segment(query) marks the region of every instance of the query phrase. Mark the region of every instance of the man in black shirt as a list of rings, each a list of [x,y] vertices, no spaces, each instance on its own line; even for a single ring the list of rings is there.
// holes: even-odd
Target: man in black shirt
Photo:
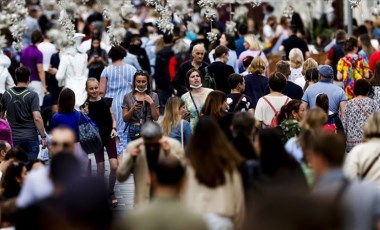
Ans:
[[[232,66],[226,64],[228,57],[229,49],[222,45],[220,45],[215,48],[215,62],[214,62],[207,67],[209,73],[213,75],[216,83],[216,89],[225,92],[226,94],[230,93],[230,87],[228,81],[229,76],[234,73],[234,70]]]
[[[303,89],[298,85],[288,80],[289,76],[291,73],[289,62],[281,60],[280,61],[276,63],[276,67],[275,72],[279,72],[281,73],[286,77],[287,81],[287,82],[286,86],[282,92],[285,95],[291,98],[292,99],[301,100],[303,95]],[[266,91],[268,95],[270,93],[269,86]]]
[[[290,26],[291,31],[291,35],[287,39],[282,42],[282,44],[279,49],[281,52],[285,51],[285,54],[286,60],[289,60],[289,55],[290,51],[294,48],[299,48],[303,53],[304,59],[308,58],[310,55],[310,53],[306,42],[297,36],[297,27],[293,25]]]
[[[204,46],[202,44],[198,44],[193,47],[192,52],[192,60],[187,61],[181,64],[172,83],[175,90],[176,95],[180,97],[185,93],[187,92],[187,90],[185,84],[185,80],[186,74],[191,68],[199,69],[204,77],[205,73],[205,67],[208,66],[208,63],[204,62],[203,59],[206,51]]]
[[[252,102],[251,98],[242,93],[245,89],[245,81],[243,76],[239,74],[231,74],[228,78],[228,82],[230,86],[231,90],[231,92],[227,97],[227,103],[229,106],[228,112],[249,112],[253,114],[254,112],[253,102]]]

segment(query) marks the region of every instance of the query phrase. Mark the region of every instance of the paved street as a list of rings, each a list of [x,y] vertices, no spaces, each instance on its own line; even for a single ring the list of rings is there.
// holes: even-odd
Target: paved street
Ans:
[[[134,186],[133,177],[130,177],[128,180],[122,183],[117,181],[115,185],[115,194],[119,202],[118,207],[114,208],[115,211],[120,212],[126,211],[132,208],[133,206],[134,190]],[[96,166],[95,159],[93,154],[90,154],[89,157],[91,160],[92,171],[93,175],[96,175]],[[109,165],[108,161],[107,154],[105,154],[106,178],[108,181],[108,176],[110,171],[109,169]]]

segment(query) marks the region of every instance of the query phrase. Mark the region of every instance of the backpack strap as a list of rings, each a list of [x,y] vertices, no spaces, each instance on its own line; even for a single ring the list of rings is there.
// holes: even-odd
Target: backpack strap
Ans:
[[[275,108],[269,100],[264,96],[263,97],[263,98],[268,104],[274,112],[274,113],[278,113],[277,112]]]

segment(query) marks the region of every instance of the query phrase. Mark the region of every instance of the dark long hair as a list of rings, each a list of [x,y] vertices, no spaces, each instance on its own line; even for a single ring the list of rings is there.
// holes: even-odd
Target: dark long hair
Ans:
[[[227,111],[223,111],[221,107],[225,101],[227,97],[227,96],[224,92],[217,90],[213,90],[215,91],[210,92],[207,97],[203,107],[202,106],[201,114],[204,115],[210,116],[214,118],[218,119],[223,118]]]
[[[260,130],[257,137],[261,148],[260,159],[262,171],[265,175],[272,176],[280,169],[283,168],[294,169],[297,165],[296,161],[287,153],[281,140],[281,135],[279,129],[268,128],[270,129],[266,129]]]
[[[287,119],[291,119],[292,117],[292,112],[294,111],[298,113],[299,110],[302,103],[300,100],[291,100],[290,102],[285,105],[282,106],[277,118],[278,122],[278,124],[282,124],[280,123]]]
[[[201,79],[201,82],[203,82],[204,78],[200,70],[193,68],[191,69],[186,73],[185,84],[186,88],[190,91],[191,91],[191,89],[189,81],[190,76],[193,72],[197,72],[199,75]]]
[[[136,89],[136,83],[135,83],[137,76],[145,76],[147,79],[147,91],[145,93],[149,95],[151,91],[151,80],[150,76],[146,71],[140,70],[136,72],[133,77],[132,87],[132,91],[135,93],[136,92],[135,87]]]
[[[75,94],[71,89],[67,88],[64,88],[59,95],[58,102],[58,112],[61,113],[70,113],[74,111],[75,101]]]
[[[232,146],[219,126],[212,118],[205,116],[200,118],[198,123],[195,128],[194,133],[186,150],[186,155],[191,165],[195,171],[195,176],[198,182],[212,188],[225,184],[226,180],[225,175],[226,171],[230,175],[232,175],[233,171],[237,169],[240,164],[242,159]],[[210,143],[210,136],[213,135],[213,139]]]
[[[101,52],[101,48],[100,43],[101,42],[100,38],[96,37],[94,37],[93,39],[92,37],[90,51],[93,52],[97,52],[100,56]],[[96,49],[94,48],[93,43],[95,41],[99,41],[99,47]]]
[[[14,162],[8,166],[5,172],[3,181],[2,182],[2,186],[0,186],[4,189],[3,196],[6,198],[10,198],[18,196],[19,193],[21,189],[21,185],[19,181],[16,181],[21,178],[21,175],[23,170],[25,166],[25,164],[21,162]]]
[[[325,112],[327,113],[325,114],[329,114],[329,100],[327,95],[325,94],[319,94],[316,99],[316,106],[320,107]]]

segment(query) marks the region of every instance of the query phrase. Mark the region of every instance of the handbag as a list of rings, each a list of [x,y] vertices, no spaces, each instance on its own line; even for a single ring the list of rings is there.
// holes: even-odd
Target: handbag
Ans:
[[[103,146],[99,132],[97,127],[87,115],[81,112],[80,113],[78,123],[78,130],[79,141],[83,149],[87,154],[94,153],[102,149],[104,147]]]

